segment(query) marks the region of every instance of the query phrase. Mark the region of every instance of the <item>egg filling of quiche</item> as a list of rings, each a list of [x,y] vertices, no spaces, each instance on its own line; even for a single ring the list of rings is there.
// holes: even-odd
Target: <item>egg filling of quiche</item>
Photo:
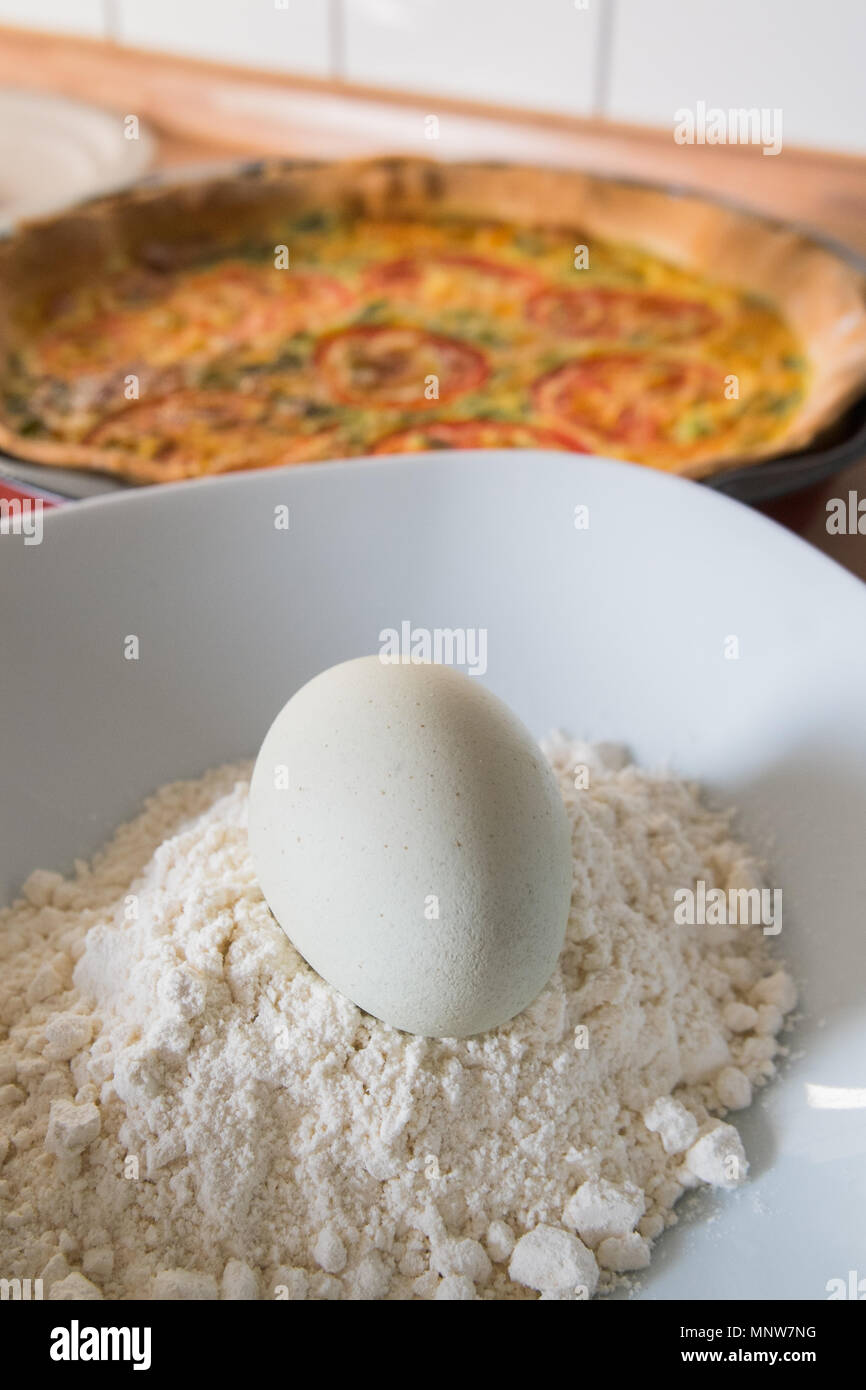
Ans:
[[[284,229],[285,255],[246,249],[197,265],[166,269],[122,263],[100,279],[43,305],[6,366],[5,412],[19,434],[91,446],[128,456],[132,475],[145,462],[148,476],[165,479],[354,455],[457,448],[534,447],[588,451],[682,473],[703,460],[747,454],[778,435],[803,398],[809,369],[798,341],[770,303],[675,267],[633,246],[590,240],[587,258],[575,258],[576,233],[456,220],[417,222],[309,214]]]

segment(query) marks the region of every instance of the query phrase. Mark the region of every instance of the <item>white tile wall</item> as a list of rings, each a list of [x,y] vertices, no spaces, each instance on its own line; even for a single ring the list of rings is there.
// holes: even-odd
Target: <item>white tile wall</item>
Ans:
[[[331,0],[115,0],[117,38],[132,44],[239,64],[327,76],[331,70]]]
[[[675,110],[703,101],[709,106],[782,108],[784,139],[790,143],[866,153],[866,0],[595,0],[0,0],[0,23],[112,37],[141,46],[283,71],[345,77],[358,82],[575,114],[603,114],[614,120],[671,128]]]
[[[481,100],[575,113],[588,113],[593,107],[599,24],[599,0],[589,0],[586,9],[571,0],[344,0],[344,45],[346,76],[361,82],[465,96]]]
[[[58,32],[78,33],[102,38],[105,20],[103,0],[0,0],[0,23],[27,28],[49,29]]]
[[[709,106],[782,108],[783,138],[792,143],[866,152],[866,3],[862,0],[684,0],[615,0],[610,57],[607,114],[616,119],[670,127],[677,107],[692,107],[701,99]]]

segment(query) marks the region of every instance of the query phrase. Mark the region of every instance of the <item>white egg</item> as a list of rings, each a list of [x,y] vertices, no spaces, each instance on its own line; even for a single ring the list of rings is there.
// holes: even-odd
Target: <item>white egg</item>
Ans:
[[[325,670],[295,694],[276,717],[262,745],[251,780],[249,842],[262,890],[274,915],[298,951],[330,983],[363,1009],[401,1030],[428,1036],[467,1036],[494,1028],[529,1006],[549,979],[563,944],[572,888],[571,831],[552,769],[527,730],[507,706],[472,678],[436,664],[389,664],[372,655]]]

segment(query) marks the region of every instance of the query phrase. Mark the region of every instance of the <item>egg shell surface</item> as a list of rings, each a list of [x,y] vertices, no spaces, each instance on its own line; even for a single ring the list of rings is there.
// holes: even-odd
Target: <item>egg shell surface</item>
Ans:
[[[563,944],[572,890],[571,832],[555,775],[527,729],[504,703],[473,678],[441,665],[389,663],[371,655],[326,669],[296,693],[277,715],[262,744],[251,783],[249,833],[253,860],[266,901],[293,944],[320,975],[367,1012],[404,1031],[429,1036],[467,1036],[490,1030],[528,1007],[549,979]]]

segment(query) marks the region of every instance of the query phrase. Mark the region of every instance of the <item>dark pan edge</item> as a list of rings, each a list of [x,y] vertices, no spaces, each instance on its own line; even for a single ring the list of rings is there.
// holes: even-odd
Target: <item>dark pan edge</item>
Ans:
[[[815,485],[866,456],[866,396],[862,396],[832,428],[833,441],[822,444],[820,438],[808,449],[768,460],[763,463],[734,469],[703,480],[708,487],[744,502],[763,502],[794,493]]]

